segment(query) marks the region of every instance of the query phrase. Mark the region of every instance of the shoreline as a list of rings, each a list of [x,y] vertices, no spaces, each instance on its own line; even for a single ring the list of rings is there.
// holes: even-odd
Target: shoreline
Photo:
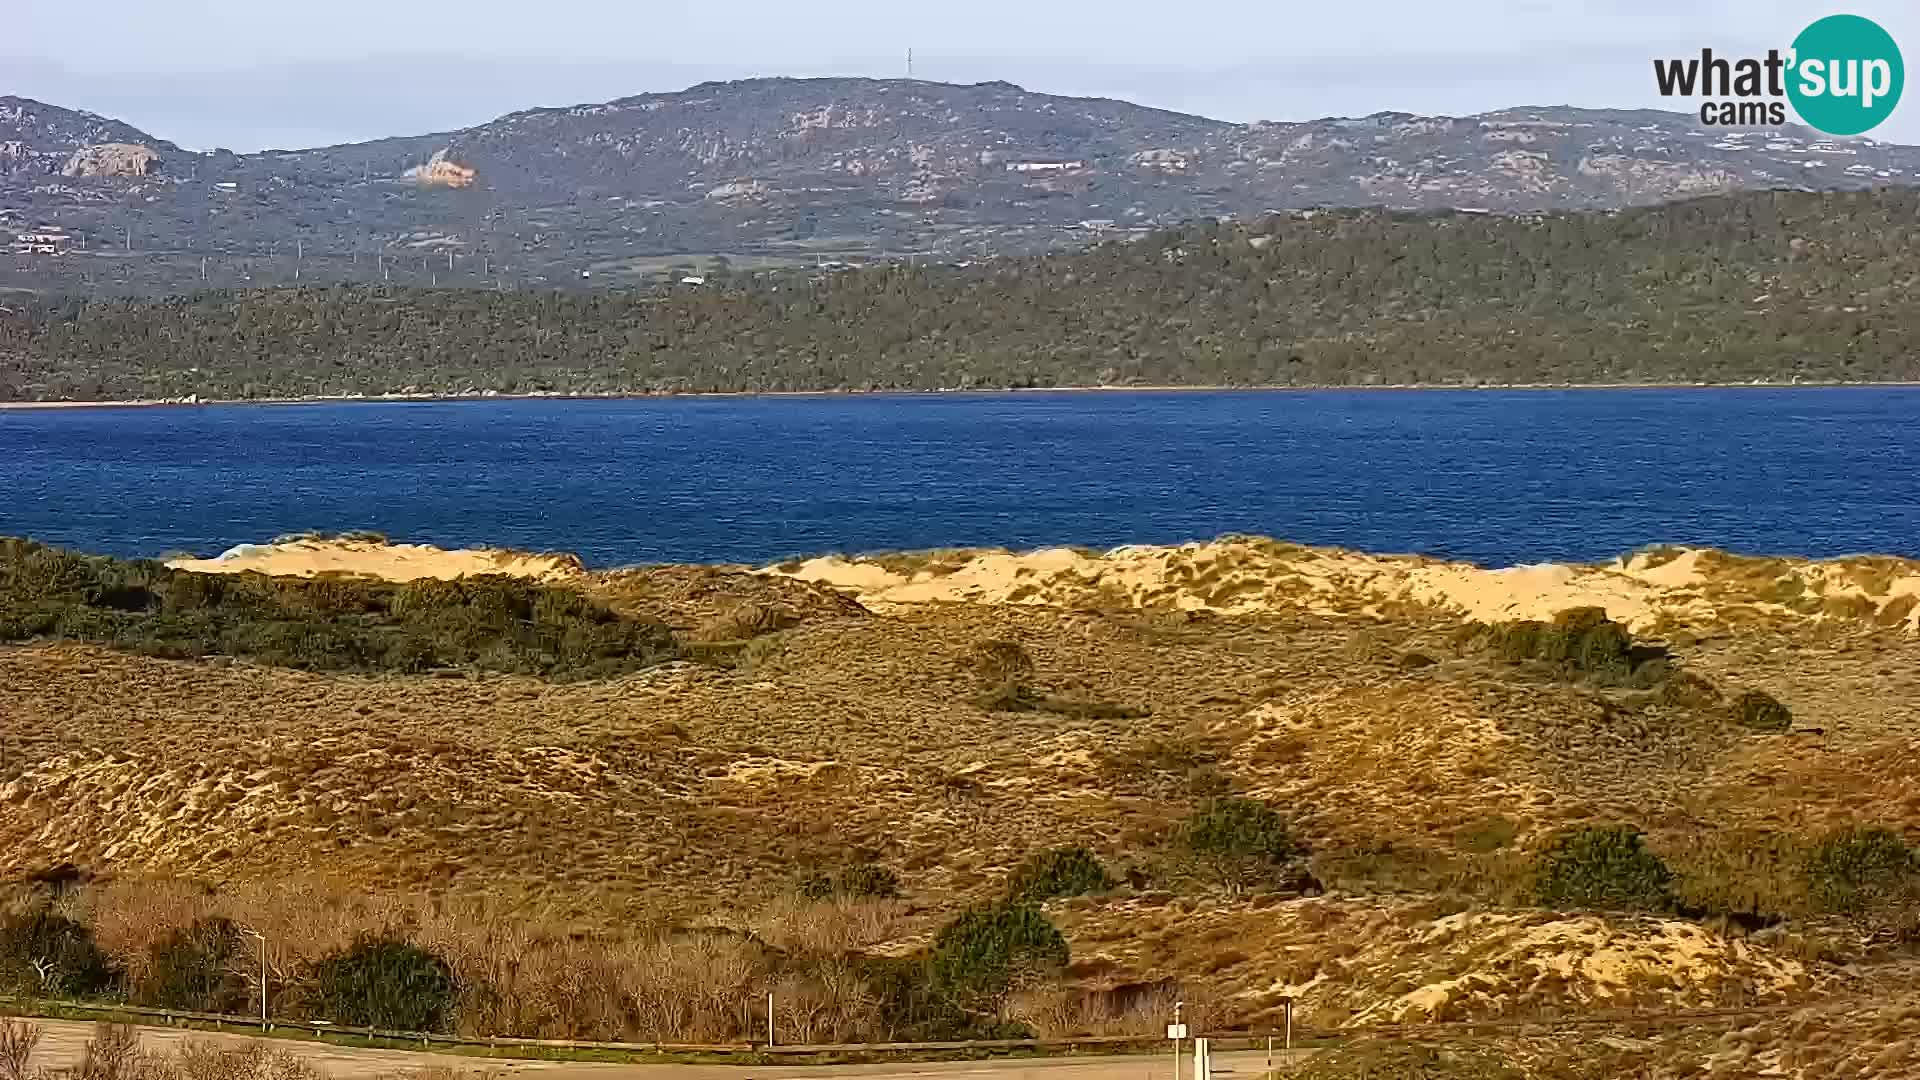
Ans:
[[[835,389],[792,391],[693,391],[578,393],[445,393],[354,395],[253,398],[131,399],[125,400],[0,402],[0,411],[53,411],[73,409],[188,408],[215,406],[290,406],[324,404],[382,404],[487,401],[625,401],[700,398],[765,398],[923,396],[995,396],[1025,394],[1272,393],[1379,392],[1403,391],[1444,392],[1591,390],[1683,390],[1786,389],[1804,390],[1858,388],[1912,389],[1920,386],[1918,381],[1809,382],[1622,382],[1459,384],[1431,383],[1362,385],[1324,384],[1301,386],[1181,385],[1113,385],[921,390],[909,389],[869,390]]]

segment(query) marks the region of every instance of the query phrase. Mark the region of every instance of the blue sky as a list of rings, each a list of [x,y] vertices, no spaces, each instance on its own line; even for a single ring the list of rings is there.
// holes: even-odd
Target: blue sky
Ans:
[[[1877,19],[1920,64],[1920,3],[1876,0],[1835,7],[1767,0],[1518,0],[1511,2],[1286,3],[1281,0],[971,0],[950,6],[874,0],[546,0],[326,0],[322,4],[246,0],[7,0],[0,21],[0,90],[115,116],[192,148],[286,148],[457,128],[521,108],[571,104],[753,75],[899,75],[911,45],[918,77],[963,82],[1005,79],[1043,92],[1108,96],[1235,121],[1292,120],[1384,110],[1460,114],[1519,104],[1661,107],[1652,79],[1652,58],[1696,54],[1703,45],[1737,56],[1783,47],[1811,20],[1841,10]],[[1920,90],[1915,90],[1873,137],[1920,144]]]

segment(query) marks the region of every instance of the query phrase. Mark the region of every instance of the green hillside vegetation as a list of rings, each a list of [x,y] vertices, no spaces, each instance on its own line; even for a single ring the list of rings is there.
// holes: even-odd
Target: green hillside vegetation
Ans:
[[[702,288],[593,293],[317,288],[210,293],[166,300],[37,300],[0,311],[0,397],[15,399],[241,398],[395,392],[628,392],[987,388],[1069,385],[1334,385],[1917,380],[1915,329],[1920,323],[1920,191],[1845,193],[1756,192],[1612,213],[1414,216],[1367,210],[1279,216],[1244,224],[1205,223],[1084,252],[952,267],[887,267],[834,274],[784,273],[728,277]]]

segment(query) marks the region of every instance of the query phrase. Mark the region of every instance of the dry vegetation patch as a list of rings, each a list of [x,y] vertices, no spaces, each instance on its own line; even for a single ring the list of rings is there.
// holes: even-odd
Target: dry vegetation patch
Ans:
[[[1493,572],[1237,539],[1186,548],[812,560],[769,571],[673,567],[578,575],[577,585],[619,613],[664,623],[714,655],[565,685],[521,674],[314,674],[239,660],[171,661],[71,643],[0,647],[0,877],[95,881],[65,900],[130,976],[150,965],[153,943],[203,917],[268,928],[284,971],[364,934],[395,928],[443,953],[463,980],[462,1029],[578,1037],[735,1038],[750,1029],[740,1006],[774,988],[796,1030],[831,1039],[903,1031],[914,961],[962,911],[1005,900],[1016,870],[1044,851],[1079,851],[1089,894],[1045,900],[1069,947],[1069,966],[995,996],[991,1020],[1045,1033],[1153,1030],[1173,997],[1225,1024],[1268,1025],[1293,995],[1316,1025],[1798,1001],[1810,995],[1911,988],[1912,861],[1898,858],[1920,835],[1919,642],[1882,618],[1911,569],[1890,559],[1806,565],[1645,551],[1611,567]],[[1608,614],[1666,634],[1660,663],[1692,679],[1607,679],[1499,651],[1461,628],[1461,613],[1544,620],[1595,594],[1640,605]],[[1542,856],[1570,829],[1621,829],[1664,867],[1641,912],[1534,909]],[[1218,872],[1192,849],[1195,815],[1242,800],[1266,808],[1287,840],[1254,873]],[[1879,597],[1876,616],[1796,603],[1778,582],[1797,575],[1811,594]],[[1742,724],[1732,703],[1760,689],[1790,710],[1789,723]],[[1882,830],[1848,847],[1835,830]]]

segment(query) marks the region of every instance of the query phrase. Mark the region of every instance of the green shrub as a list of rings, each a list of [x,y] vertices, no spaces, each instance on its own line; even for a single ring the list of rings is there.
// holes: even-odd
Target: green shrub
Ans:
[[[88,998],[107,993],[118,977],[108,957],[97,945],[89,928],[41,906],[0,919],[0,989],[16,994],[60,998]]]
[[[1550,907],[1584,907],[1635,910],[1661,909],[1668,906],[1671,872],[1656,854],[1645,848],[1643,834],[1629,825],[1569,829],[1556,835],[1538,857],[1535,868],[1535,891],[1541,903]]]
[[[1914,855],[1899,834],[1881,827],[1850,827],[1828,834],[1814,844],[1804,866],[1810,897],[1820,909],[1841,913],[1860,913],[1903,894],[1911,884],[1916,869]]]
[[[931,959],[925,952],[906,956],[859,955],[853,960],[864,984],[866,1000],[872,1002],[884,1025],[881,1037],[886,1041],[929,1041],[1032,1038],[1035,1033],[1024,1024],[1003,1019],[994,1012],[967,1008],[948,991],[936,983]]]
[[[245,973],[252,968],[240,930],[226,918],[204,917],[150,947],[148,974],[135,989],[137,999],[143,1004],[165,1008],[232,1014],[244,1014],[257,999]]]
[[[932,987],[942,996],[968,1011],[991,1009],[1022,980],[1064,967],[1070,957],[1065,939],[1037,908],[1027,904],[1005,902],[968,910],[939,931],[932,944],[928,959]]]
[[[1738,695],[1733,704],[1733,716],[1736,723],[1751,729],[1768,732],[1780,732],[1789,730],[1792,725],[1792,717],[1788,708],[1764,691],[1751,690]]]
[[[96,642],[146,654],[182,658],[227,654],[305,670],[418,672],[446,665],[566,677],[596,677],[623,673],[684,655],[670,630],[661,624],[622,617],[578,591],[499,575],[450,581],[427,579],[401,584],[334,578],[299,580],[256,575],[210,575],[170,570],[159,563],[84,557],[20,540],[0,540],[0,640],[50,638]]]
[[[1661,684],[1656,699],[1663,705],[1692,709],[1706,709],[1720,705],[1723,699],[1721,692],[1709,680],[1689,672],[1680,671],[1674,673]]]
[[[323,956],[306,967],[301,976],[313,1012],[321,1018],[345,1024],[405,1031],[443,1031],[457,1003],[458,991],[450,966],[438,955],[401,938],[387,935],[362,937],[351,946]]]
[[[1589,680],[1607,685],[1632,685],[1650,688],[1669,674],[1668,654],[1663,647],[1637,645],[1624,626],[1607,618],[1603,608],[1583,607],[1562,611],[1550,622],[1533,620],[1499,624],[1486,629],[1486,639],[1501,658],[1511,663],[1536,662],[1552,665],[1568,677]]]
[[[1251,799],[1232,797],[1209,800],[1183,824],[1179,836],[1180,843],[1218,882],[1236,890],[1263,884],[1279,884],[1307,849],[1294,839],[1283,817],[1268,805]]]
[[[1074,846],[1055,848],[1029,855],[1014,871],[1007,886],[1010,899],[1032,902],[1104,891],[1112,886],[1112,881],[1097,857],[1086,848]]]

